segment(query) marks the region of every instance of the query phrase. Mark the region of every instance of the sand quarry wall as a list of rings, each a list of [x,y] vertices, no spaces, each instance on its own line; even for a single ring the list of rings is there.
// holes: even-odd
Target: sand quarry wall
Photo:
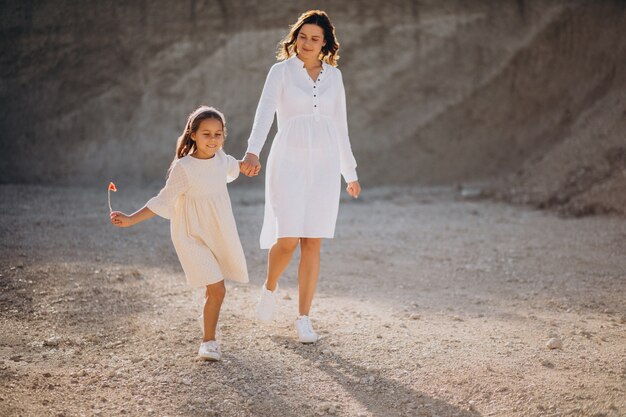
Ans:
[[[347,89],[350,135],[364,186],[394,184],[480,184],[488,193],[512,201],[556,208],[568,213],[626,213],[626,1],[376,1],[322,2],[314,4],[330,13],[342,44],[340,63]],[[127,2],[13,1],[0,3],[1,58],[0,111],[0,181],[4,183],[103,184],[110,181],[142,183],[162,180],[187,115],[198,104],[216,105],[227,114],[229,133],[225,150],[240,157],[243,153],[267,70],[273,63],[276,44],[299,13],[311,7],[311,2],[203,1],[154,1]]]

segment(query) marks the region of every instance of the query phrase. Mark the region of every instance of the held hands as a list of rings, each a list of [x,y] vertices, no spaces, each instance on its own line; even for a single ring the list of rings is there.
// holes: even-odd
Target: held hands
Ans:
[[[346,190],[350,196],[351,196],[356,199],[360,195],[361,191],[361,187],[358,181],[354,181],[347,184]]]
[[[244,158],[240,165],[240,172],[249,177],[257,176],[259,174],[261,167],[258,156],[247,152]]]
[[[114,211],[110,213],[110,219],[112,224],[118,227],[129,227],[133,225],[134,224],[130,216],[118,211]]]

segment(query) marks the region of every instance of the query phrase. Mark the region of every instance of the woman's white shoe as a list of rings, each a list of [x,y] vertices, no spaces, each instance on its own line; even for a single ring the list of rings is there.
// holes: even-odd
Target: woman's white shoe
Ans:
[[[312,343],[316,342],[319,338],[318,334],[313,330],[311,322],[308,316],[302,315],[296,319],[295,324],[298,338],[301,343]]]
[[[204,360],[215,361],[219,361],[221,357],[221,353],[220,350],[219,345],[217,341],[211,340],[213,341],[209,341],[201,343],[198,353],[199,357]]]
[[[270,291],[266,288],[265,284],[263,284],[256,311],[257,317],[260,321],[265,322],[269,322],[272,320],[276,304],[276,296],[278,289],[278,284],[274,291]]]

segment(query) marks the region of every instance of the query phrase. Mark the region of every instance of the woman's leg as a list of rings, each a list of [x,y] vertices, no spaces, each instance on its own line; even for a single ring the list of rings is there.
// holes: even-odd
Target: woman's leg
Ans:
[[[204,308],[204,334],[203,343],[211,340],[215,340],[215,334],[221,306],[225,296],[226,290],[223,279],[220,282],[206,286],[206,296]]]
[[[297,246],[300,238],[279,238],[269,251],[268,260],[268,265],[265,286],[269,291],[274,291],[276,287],[279,278],[289,264],[293,253]]]
[[[298,274],[299,290],[299,314],[308,316],[316,289],[320,270],[320,262],[321,238],[302,238],[300,242],[301,246],[301,257]]]

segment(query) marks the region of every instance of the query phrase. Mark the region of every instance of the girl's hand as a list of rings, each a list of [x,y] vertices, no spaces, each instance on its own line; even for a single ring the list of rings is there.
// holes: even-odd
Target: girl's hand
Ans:
[[[358,181],[354,181],[349,183],[348,184],[346,188],[346,189],[349,195],[356,199],[360,195],[361,191],[361,187]]]
[[[240,172],[249,177],[255,176],[259,174],[261,167],[258,156],[247,152],[240,166]]]
[[[130,216],[118,211],[114,211],[110,213],[110,219],[112,224],[118,227],[129,227],[133,225],[134,224]]]

